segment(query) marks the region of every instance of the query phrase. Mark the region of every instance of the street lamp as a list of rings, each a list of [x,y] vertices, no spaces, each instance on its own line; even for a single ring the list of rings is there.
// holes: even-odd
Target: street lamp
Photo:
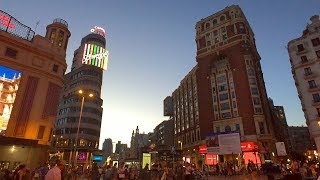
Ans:
[[[79,119],[78,123],[76,136],[74,150],[73,155],[74,153],[74,163],[76,166],[77,162],[77,158],[76,153],[78,144],[79,132],[82,116],[83,108],[86,94],[85,94],[83,90],[80,89],[78,92],[78,94],[82,96],[82,99],[80,112]],[[88,97],[92,98],[95,96],[91,93],[87,94],[88,96]]]

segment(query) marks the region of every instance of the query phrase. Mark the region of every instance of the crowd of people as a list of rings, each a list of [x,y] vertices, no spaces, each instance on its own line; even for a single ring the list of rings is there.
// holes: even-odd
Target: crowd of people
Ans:
[[[134,164],[126,164],[123,162],[113,164],[99,167],[94,163],[90,169],[84,169],[81,167],[74,168],[66,166],[66,162],[63,160],[57,160],[55,164],[50,169],[47,163],[33,170],[28,169],[25,165],[20,165],[12,171],[5,169],[0,172],[0,179],[3,180],[74,180],[78,179],[95,180],[178,180],[205,179],[210,176],[231,176],[249,174],[253,174],[259,172],[264,175],[279,174],[283,177],[287,177],[291,178],[294,176],[298,176],[302,178],[310,178],[317,179],[320,174],[320,165],[316,162],[305,162],[294,160],[277,164],[269,163],[261,165],[261,166],[251,161],[250,160],[246,166],[239,166],[231,162],[218,163],[210,166],[204,164],[202,167],[196,167],[195,164],[191,164],[187,162],[183,162],[175,163],[173,167],[172,164],[166,164],[156,163],[151,165],[147,164],[142,168],[140,168]]]

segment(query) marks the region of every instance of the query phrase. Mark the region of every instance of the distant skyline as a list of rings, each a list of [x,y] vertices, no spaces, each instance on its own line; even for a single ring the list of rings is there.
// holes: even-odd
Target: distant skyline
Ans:
[[[10,1],[0,0],[0,9],[8,13],[24,24],[35,30],[37,21],[40,21],[35,33],[45,36],[46,26],[56,18],[61,18],[67,21],[71,35],[66,57],[69,71],[72,63],[73,53],[80,45],[81,40],[95,26],[103,27],[106,31],[107,44],[106,48],[109,52],[109,59],[108,70],[104,72],[102,89],[103,107],[104,111],[100,139],[100,148],[105,138],[111,138],[113,142],[121,141],[130,145],[131,132],[139,125],[140,132],[150,133],[159,123],[168,118],[163,117],[163,99],[168,96],[177,88],[184,77],[196,64],[195,26],[196,22],[221,10],[228,6],[235,4],[241,7],[254,33],[258,51],[261,57],[261,63],[268,96],[272,98],[276,106],[284,106],[288,125],[305,125],[305,120],[291,72],[291,67],[286,46],[290,40],[300,37],[311,16],[319,13],[320,1],[316,0],[303,1],[299,0],[242,1],[236,0],[229,1],[195,0],[185,1],[181,0],[171,1],[167,0],[159,1],[149,1],[145,0],[135,1],[126,0],[120,1],[114,0],[104,1],[93,0],[89,1],[81,0],[75,2],[58,0],[54,1],[44,0],[31,0],[26,3],[19,1]]]

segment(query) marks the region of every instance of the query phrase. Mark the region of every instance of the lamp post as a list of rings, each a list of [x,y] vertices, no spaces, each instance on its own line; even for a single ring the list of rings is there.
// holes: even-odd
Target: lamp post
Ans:
[[[78,94],[82,96],[82,99],[80,113],[78,123],[76,136],[74,150],[73,155],[74,153],[74,165],[78,164],[77,163],[77,158],[76,153],[78,144],[79,132],[82,116],[84,103],[85,99],[85,95],[83,90],[79,90],[78,93]],[[94,95],[92,93],[89,93],[88,95],[91,99]]]

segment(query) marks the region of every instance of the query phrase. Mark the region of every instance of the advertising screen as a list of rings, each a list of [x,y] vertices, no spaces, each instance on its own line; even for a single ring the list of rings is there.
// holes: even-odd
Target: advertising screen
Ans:
[[[90,65],[98,67],[102,69],[107,70],[108,57],[109,53],[106,49],[100,46],[93,44],[88,43],[84,45],[84,51],[83,53],[82,64]]]
[[[4,133],[7,128],[7,127],[13,107],[18,89],[19,87],[21,76],[21,72],[7,67],[3,66],[0,65],[0,134],[4,134]]]
[[[93,157],[93,161],[96,162],[101,162],[103,160],[103,156],[101,155],[94,155]]]

